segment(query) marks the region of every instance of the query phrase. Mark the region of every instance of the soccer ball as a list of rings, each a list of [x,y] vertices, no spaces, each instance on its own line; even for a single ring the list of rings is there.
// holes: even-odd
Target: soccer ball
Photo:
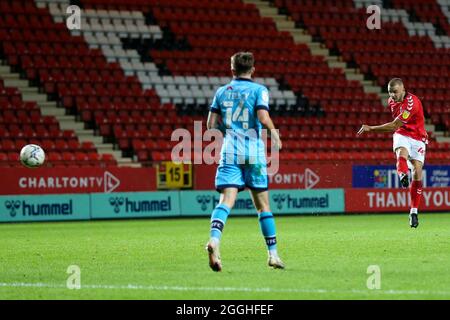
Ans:
[[[44,162],[45,158],[45,153],[43,149],[38,145],[32,144],[28,144],[21,149],[20,156],[20,160],[23,165],[29,168],[33,168],[41,166]]]

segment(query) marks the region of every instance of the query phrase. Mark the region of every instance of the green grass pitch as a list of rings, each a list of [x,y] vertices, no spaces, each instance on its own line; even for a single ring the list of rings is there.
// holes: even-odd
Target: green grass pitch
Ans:
[[[277,299],[450,299],[450,214],[425,214],[420,215],[420,225],[418,229],[409,228],[407,214],[322,216],[276,216],[279,253],[288,267],[284,270],[273,270],[266,266],[267,254],[256,217],[242,217],[230,216],[223,235],[221,250],[223,271],[217,274],[209,269],[204,248],[209,235],[209,218],[129,220],[77,222],[29,223],[0,224],[0,299]],[[68,289],[66,285],[69,275],[66,271],[71,264],[80,267],[81,289]],[[380,289],[367,289],[368,278],[375,276],[367,270],[373,264],[380,268]]]

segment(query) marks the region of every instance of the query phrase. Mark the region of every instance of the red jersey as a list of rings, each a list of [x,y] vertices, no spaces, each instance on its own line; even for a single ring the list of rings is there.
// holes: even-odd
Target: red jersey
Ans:
[[[402,135],[407,136],[425,143],[428,143],[428,135],[425,129],[424,120],[423,108],[421,102],[418,97],[408,92],[407,92],[402,102],[396,102],[391,98],[388,99],[388,105],[390,106],[393,117],[402,121],[403,125],[398,129],[394,132]]]

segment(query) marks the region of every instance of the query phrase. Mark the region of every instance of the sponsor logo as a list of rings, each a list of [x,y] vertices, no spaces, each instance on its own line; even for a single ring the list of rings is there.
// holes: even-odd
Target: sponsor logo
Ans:
[[[409,117],[410,113],[410,112],[405,110],[402,114],[402,118],[405,119],[407,119]]]
[[[198,195],[196,198],[197,202],[201,204],[201,209],[202,211],[206,211],[208,208],[208,204],[209,202],[210,204],[212,196]]]
[[[380,170],[376,169],[373,173],[374,177],[374,187],[377,188],[384,188],[388,186],[388,175],[390,174],[389,170]]]
[[[277,206],[277,207],[280,211],[283,207],[283,204],[286,199],[286,195],[280,194],[276,194],[272,196],[272,199],[276,202]]]
[[[21,189],[38,189],[42,190],[47,189],[61,189],[65,188],[76,189],[81,189],[102,188],[102,185],[105,193],[109,193],[115,190],[120,184],[120,180],[111,173],[105,170],[103,177],[94,176],[80,177],[59,176],[53,177],[20,177],[18,182]]]
[[[4,206],[8,210],[11,217],[16,217],[19,212],[24,216],[40,216],[63,215],[73,215],[73,203],[70,199],[68,203],[54,203],[50,204],[46,203],[38,204],[29,204],[25,201],[5,201]]]
[[[124,201],[123,197],[112,197],[108,199],[110,200],[109,201],[110,205],[114,207],[114,211],[116,214],[120,212],[120,206],[122,206],[124,202]]]
[[[329,195],[327,194],[322,197],[291,197],[290,195],[280,194],[276,194],[271,197],[277,204],[277,208],[280,210],[284,209],[311,208],[329,208]],[[283,206],[286,204],[286,207]]]
[[[17,213],[17,211],[20,207],[21,204],[20,201],[16,200],[18,201],[6,201],[5,204],[6,209],[9,210],[10,215],[11,217],[15,217]]]
[[[155,212],[162,211],[171,211],[171,198],[169,195],[166,200],[156,200],[148,201],[150,200],[133,201],[126,197],[122,198],[123,197],[113,197],[109,198],[109,203],[114,209],[115,214],[120,214],[123,208],[125,213]]]
[[[105,193],[109,193],[115,190],[120,184],[120,180],[108,171],[105,171],[104,174],[104,191]]]
[[[284,174],[282,173],[278,173],[274,175],[269,175],[270,183],[281,184],[294,184],[303,185],[305,189],[311,189],[317,185],[320,181],[320,176],[310,169],[306,167],[304,173],[290,173]]]
[[[208,211],[214,210],[215,206],[216,207],[219,202],[219,198],[215,196],[205,195],[198,195],[196,198],[197,203],[201,204],[200,205],[200,209],[204,212],[210,210]],[[252,210],[255,208],[251,199],[236,199],[234,204],[233,209],[238,210]]]

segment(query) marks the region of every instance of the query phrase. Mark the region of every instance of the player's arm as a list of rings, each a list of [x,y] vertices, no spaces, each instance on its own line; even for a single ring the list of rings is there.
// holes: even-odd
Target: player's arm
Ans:
[[[275,127],[271,118],[268,111],[264,109],[260,109],[258,110],[257,111],[257,116],[262,125],[270,131],[271,138],[274,140],[275,144],[280,151],[282,147],[282,144],[278,131]]]
[[[211,104],[210,109],[207,120],[207,128],[208,130],[215,129],[219,129],[220,127],[219,119],[221,118],[221,113],[220,108],[217,97],[219,90],[218,90],[214,96],[213,100]]]
[[[399,128],[404,124],[400,119],[397,118],[391,122],[380,125],[375,126],[371,126],[363,124],[362,126],[359,130],[357,134],[357,135],[361,135],[365,132],[391,132],[395,131]]]
[[[219,129],[219,120],[220,114],[216,112],[210,111],[208,115],[207,122],[207,128],[208,130],[213,129]]]

